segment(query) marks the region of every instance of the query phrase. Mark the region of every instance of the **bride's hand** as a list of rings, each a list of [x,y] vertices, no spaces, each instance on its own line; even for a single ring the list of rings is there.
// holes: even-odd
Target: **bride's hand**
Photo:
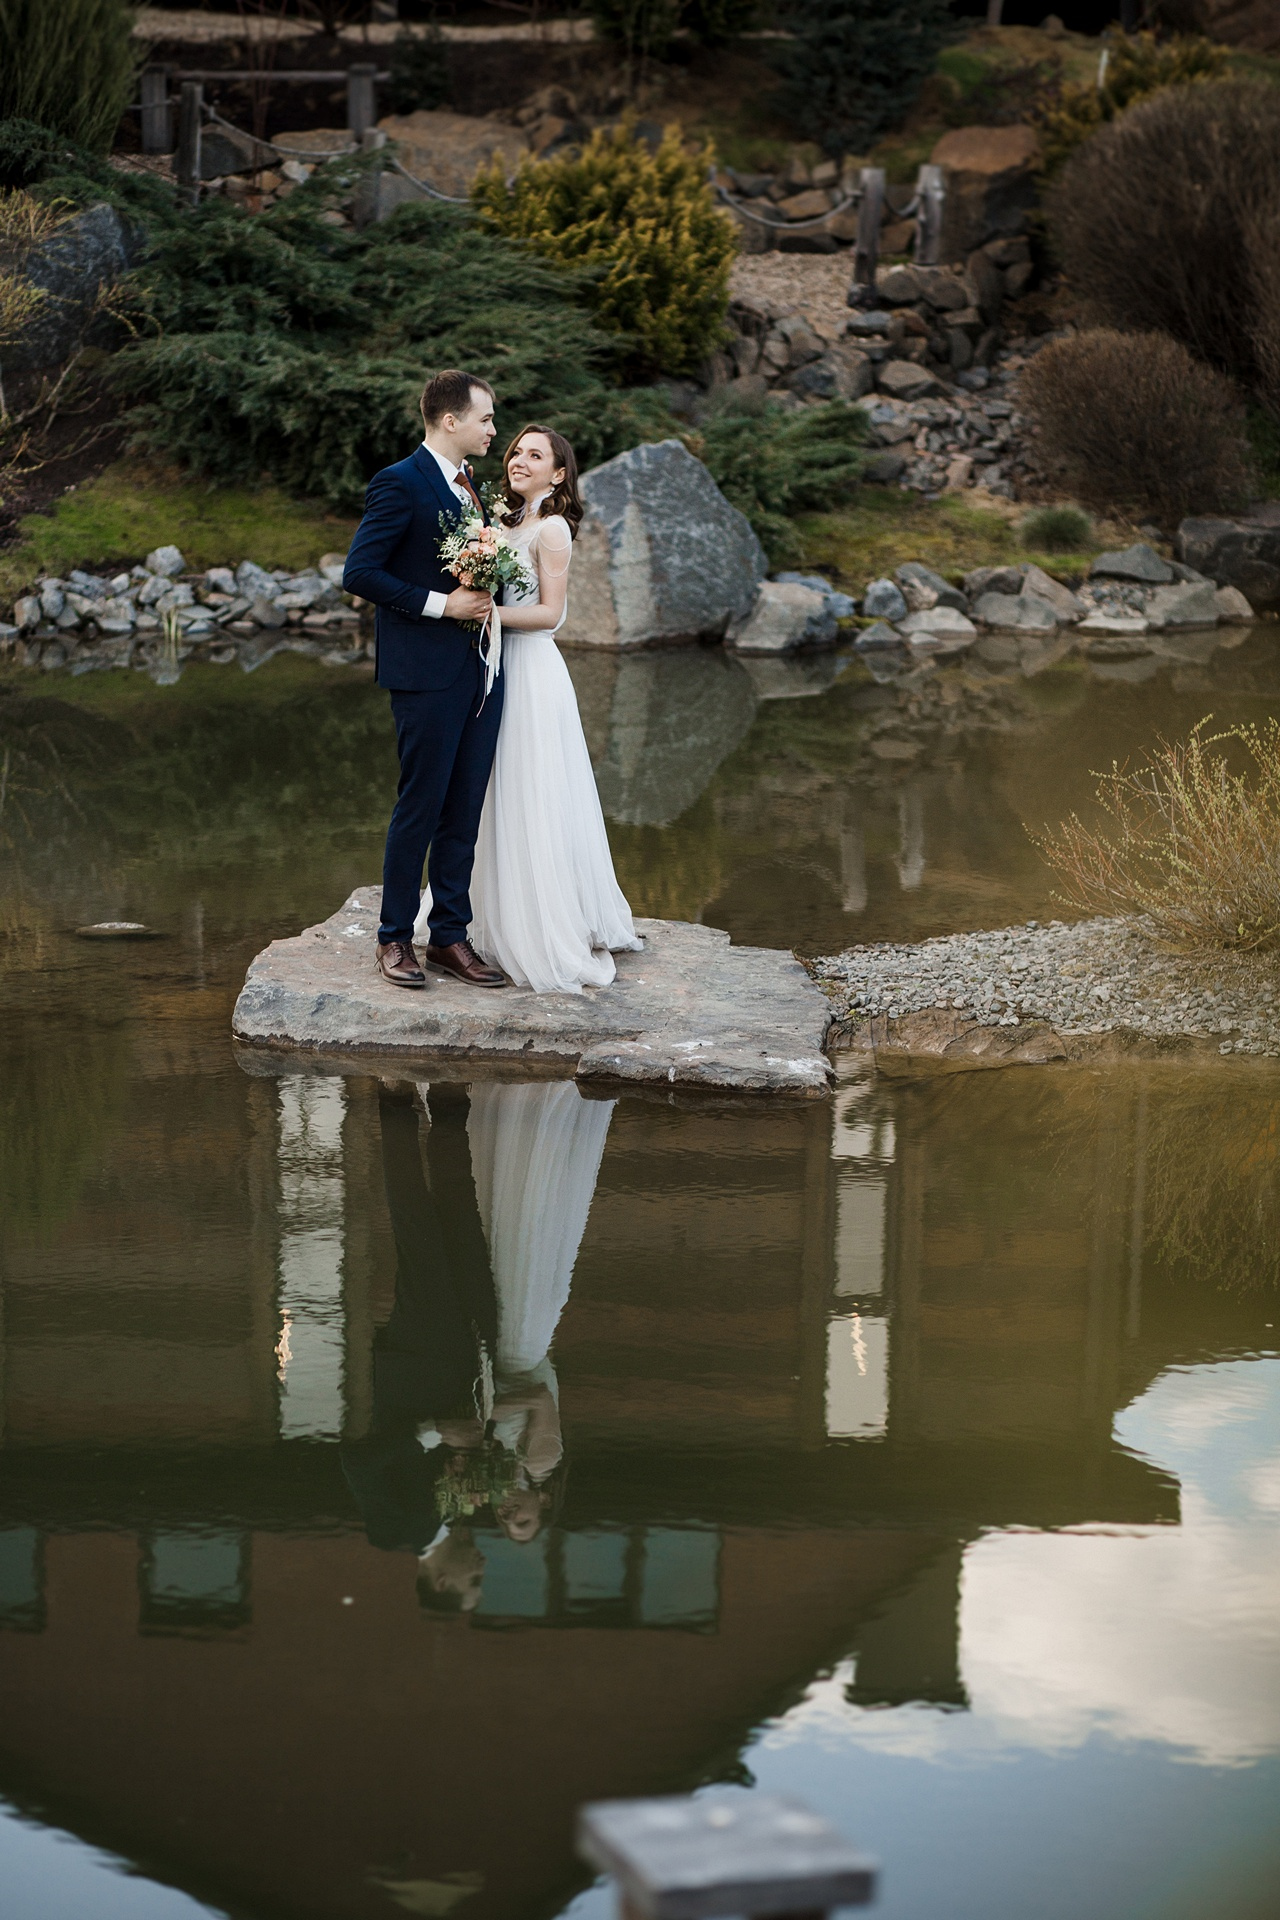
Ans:
[[[491,613],[493,603],[491,594],[472,589],[460,587],[450,592],[445,601],[444,612],[446,617],[456,620],[483,620]]]

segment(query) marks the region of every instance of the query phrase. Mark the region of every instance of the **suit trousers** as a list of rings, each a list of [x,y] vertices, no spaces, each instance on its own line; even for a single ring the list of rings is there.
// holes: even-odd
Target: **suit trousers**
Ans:
[[[504,678],[500,675],[486,699],[483,689],[483,661],[473,648],[453,685],[438,691],[391,691],[391,708],[396,727],[400,769],[398,796],[386,837],[379,942],[409,941],[420,904],[423,866],[429,852],[428,878],[433,897],[429,921],[431,943],[444,947],[466,939],[471,918],[469,890],[480,816],[495,753],[504,695]]]

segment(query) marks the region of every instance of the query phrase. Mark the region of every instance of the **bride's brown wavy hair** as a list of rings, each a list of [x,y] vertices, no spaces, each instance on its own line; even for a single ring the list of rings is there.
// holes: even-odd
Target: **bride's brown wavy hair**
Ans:
[[[509,462],[521,439],[534,432],[543,436],[550,442],[554,468],[563,468],[565,478],[553,488],[539,510],[539,517],[557,513],[568,523],[572,537],[576,538],[585,510],[579,490],[577,461],[571,443],[560,433],[544,425],[529,424],[514,437],[503,456],[501,488],[509,510],[502,517],[508,526],[516,524],[524,510],[525,502],[510,489],[507,477]]]

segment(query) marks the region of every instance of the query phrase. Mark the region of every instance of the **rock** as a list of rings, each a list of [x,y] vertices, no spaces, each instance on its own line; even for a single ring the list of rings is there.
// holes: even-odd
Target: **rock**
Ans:
[[[1256,612],[1280,612],[1280,510],[1273,506],[1236,520],[1212,517],[1185,519],[1178,528],[1176,546],[1179,558],[1211,578],[1220,587],[1234,587],[1243,594]]]
[[[160,614],[173,613],[192,606],[194,602],[194,590],[188,582],[176,581],[169,585],[154,603],[156,611]]]
[[[1158,587],[1147,597],[1146,616],[1149,626],[1156,630],[1181,627],[1213,627],[1219,622],[1215,588],[1210,584],[1177,583],[1172,585]]]
[[[317,570],[330,585],[340,589],[346,562],[346,553],[329,552],[321,556],[317,564]]]
[[[1083,635],[1105,635],[1128,636],[1143,634],[1147,631],[1148,624],[1144,616],[1137,614],[1123,614],[1095,611],[1087,614],[1077,627],[1077,632]]]
[[[1024,123],[997,127],[968,126],[951,130],[935,144],[930,161],[947,169],[947,191],[944,209],[942,244],[945,258],[963,257],[993,238],[1022,232],[1036,201],[1036,167],[1040,147],[1035,131]]]
[[[1015,595],[987,592],[979,597],[973,609],[974,618],[983,625],[999,631],[1044,634],[1052,634],[1060,623],[1057,608],[1032,596],[1021,594]]]
[[[837,345],[818,359],[802,366],[788,376],[785,382],[786,388],[806,398],[854,400],[871,391],[873,386],[873,367],[867,355],[850,346]]]
[[[944,492],[956,492],[968,488],[973,482],[974,464],[972,457],[964,453],[953,456],[948,462],[944,480]]]
[[[40,653],[39,663],[43,671],[52,671],[65,665],[67,658],[67,651],[58,641],[43,646]]]
[[[856,638],[855,646],[858,651],[875,651],[892,648],[900,648],[902,644],[901,635],[884,620],[877,620],[872,626],[861,631]]]
[[[229,567],[215,567],[207,570],[204,579],[204,584],[207,591],[224,593],[234,596],[236,592],[235,573]]]
[[[272,599],[262,596],[257,596],[253,600],[248,617],[262,628],[275,629],[286,626],[288,618],[287,611],[277,606]]]
[[[249,560],[240,562],[235,571],[235,585],[238,592],[251,601],[258,599],[273,600],[279,590],[279,584],[271,573]]]
[[[41,585],[39,598],[42,615],[49,620],[55,620],[63,610],[65,603],[64,589],[59,581],[47,578]]]
[[[485,996],[448,977],[435,978],[430,993],[411,995],[387,987],[372,964],[379,889],[359,888],[331,918],[293,938],[276,941],[252,962],[232,1018],[242,1066],[249,1072],[295,1071],[297,1050],[359,1058],[400,1055],[409,1066],[426,1052],[466,1061],[557,1062],[584,1082],[648,1081],[669,1092],[673,1087],[772,1090],[825,1098],[833,1072],[822,1050],[832,1013],[827,998],[790,953],[731,944],[728,934],[699,925],[643,919],[636,922],[646,950],[618,955],[616,983],[586,994],[538,994],[520,987]]]
[[[276,158],[274,146],[258,141],[250,134],[238,129],[209,124],[202,127],[200,147],[200,178],[206,180],[259,171],[270,166]],[[347,145],[351,145],[353,136],[347,135]]]
[[[911,250],[916,236],[916,224],[914,220],[890,221],[881,228],[880,243],[880,250],[883,255],[891,255],[905,253]]]
[[[185,571],[185,560],[180,550],[174,544],[157,548],[147,555],[144,564],[148,573],[167,579],[171,579]]]
[[[1214,598],[1218,619],[1227,624],[1251,623],[1254,619],[1254,613],[1246,596],[1234,587],[1229,586],[1216,589]]]
[[[38,370],[61,364],[79,347],[95,309],[101,287],[113,284],[134,262],[141,248],[138,237],[113,208],[104,204],[88,208],[65,221],[44,241],[24,256],[21,276],[48,295],[28,322],[23,325],[18,338],[4,348],[5,372]]]
[[[26,595],[16,601],[13,610],[14,621],[19,632],[31,632],[39,625],[42,615],[41,601],[39,595]]]
[[[752,611],[756,589],[768,570],[764,550],[746,518],[725,499],[706,468],[678,439],[633,448],[585,474],[581,488],[588,512],[576,545],[575,584],[563,637],[571,644],[624,647],[659,641],[723,635],[731,621],[744,621]]]
[[[1027,565],[1020,592],[1025,596],[1034,598],[1054,608],[1061,622],[1067,624],[1082,618],[1086,610],[1084,604],[1066,587],[1036,565]]]
[[[964,282],[972,306],[989,323],[997,319],[1006,291],[1005,276],[985,248],[971,253],[966,263]]]
[[[925,294],[925,281],[920,271],[913,267],[897,266],[878,271],[876,281],[876,294],[889,306],[911,305],[923,299]]]
[[[863,599],[862,610],[865,617],[897,622],[905,618],[909,611],[907,600],[897,585],[888,579],[880,578],[870,582]]]
[[[903,455],[889,450],[870,457],[863,470],[862,477],[865,482],[881,485],[892,485],[901,478],[907,463]]]
[[[857,338],[881,338],[889,333],[892,323],[892,317],[887,311],[878,309],[856,314],[846,323],[845,331],[847,335]]]
[[[498,156],[505,174],[511,175],[529,149],[526,134],[499,120],[426,109],[402,116],[387,116],[379,121],[379,128],[400,147],[399,157],[409,173],[449,194],[466,195],[477,172]],[[417,205],[423,196],[410,187]]]
[[[1090,568],[1090,578],[1114,578],[1146,585],[1161,585],[1171,583],[1174,579],[1173,568],[1146,543],[1137,543],[1122,552],[1104,553],[1096,558]]]
[[[728,628],[727,643],[737,651],[748,653],[779,653],[807,646],[831,645],[837,637],[837,621],[825,595],[800,584],[765,580],[759,587],[755,603],[746,618],[733,621]]]
[[[821,218],[830,211],[831,203],[828,193],[816,188],[802,191],[788,197],[777,203],[778,209],[788,220],[799,221]]]
[[[914,417],[904,406],[892,401],[883,401],[865,409],[868,421],[877,438],[886,445],[893,445],[913,438],[917,429],[917,423]]]
[[[912,611],[927,609],[939,604],[967,614],[968,603],[963,593],[951,585],[939,574],[918,562],[907,562],[896,568],[894,578]]]
[[[898,631],[910,638],[918,635],[931,634],[937,637],[962,637],[970,641],[977,638],[977,630],[973,622],[963,613],[948,605],[939,604],[929,609],[913,612],[898,623]]]
[[[856,614],[856,603],[852,597],[833,588],[830,582],[820,575],[804,575],[793,572],[781,572],[773,576],[778,583],[803,585],[823,595],[837,620],[850,619]]]
[[[878,370],[876,381],[878,389],[894,398],[908,402],[943,392],[940,382],[922,366],[912,361],[896,360],[888,362]]]
[[[971,604],[985,593],[1015,596],[1020,592],[1026,568],[1020,565],[1011,567],[984,567],[973,570],[964,577],[964,593]]]

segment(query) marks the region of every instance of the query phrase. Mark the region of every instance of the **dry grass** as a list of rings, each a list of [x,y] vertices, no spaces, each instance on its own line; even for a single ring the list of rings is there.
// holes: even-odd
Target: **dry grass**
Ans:
[[[1280,721],[1271,716],[1263,728],[1250,724],[1208,735],[1208,716],[1181,742],[1160,742],[1135,772],[1117,765],[1098,778],[1097,798],[1111,828],[1088,827],[1073,813],[1056,834],[1030,836],[1065,884],[1059,898],[1077,909],[1145,915],[1157,938],[1182,951],[1229,950],[1258,953],[1280,951]],[[1242,750],[1251,765],[1234,773],[1225,754],[1213,750],[1226,744]]]
[[[1053,343],[1035,357],[1019,383],[1023,404],[1040,429],[1039,451],[1072,493],[1094,507],[1121,507],[1172,526],[1187,514],[1233,507],[1247,498],[1249,481],[1247,416],[1239,393],[1224,376],[1194,358],[1180,342],[1161,333],[1124,333],[1096,328]]]

